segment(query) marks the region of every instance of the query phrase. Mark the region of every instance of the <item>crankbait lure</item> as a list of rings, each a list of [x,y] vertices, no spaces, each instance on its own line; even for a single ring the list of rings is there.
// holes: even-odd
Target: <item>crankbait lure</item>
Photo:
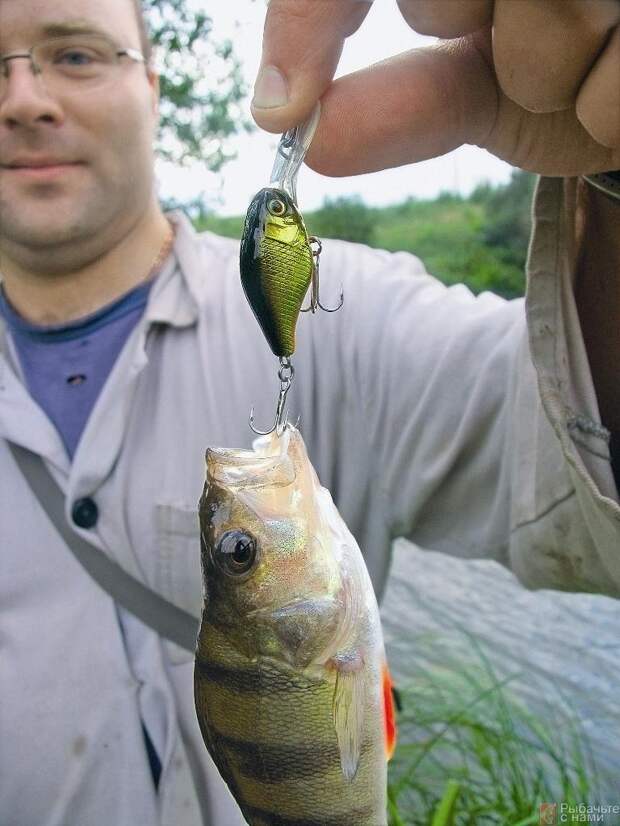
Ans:
[[[319,294],[319,258],[322,246],[318,238],[309,236],[302,216],[297,206],[296,183],[299,170],[312,140],[320,115],[318,104],[311,116],[305,123],[283,134],[279,143],[269,185],[254,196],[247,211],[241,243],[240,262],[241,281],[247,299],[271,349],[280,361],[279,375],[281,386],[274,427],[264,433],[253,428],[253,411],[250,416],[250,426],[257,434],[266,435],[274,430],[280,435],[286,425],[285,402],[294,374],[290,358],[295,350],[295,329],[300,312],[322,309],[330,313],[339,309],[343,302],[342,294],[339,307],[329,309],[321,304]],[[302,308],[303,300],[310,287],[311,294],[309,307]]]

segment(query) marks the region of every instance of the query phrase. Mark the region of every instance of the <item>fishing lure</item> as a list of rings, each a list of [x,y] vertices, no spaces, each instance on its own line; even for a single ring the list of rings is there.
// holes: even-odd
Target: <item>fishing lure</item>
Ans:
[[[291,358],[295,350],[295,331],[300,312],[322,310],[333,313],[343,305],[343,295],[337,308],[327,308],[321,303],[319,292],[319,259],[322,244],[318,238],[309,235],[297,204],[296,183],[299,170],[313,138],[320,115],[319,104],[305,123],[283,134],[279,143],[269,184],[254,196],[247,211],[241,242],[240,261],[241,282],[247,299],[272,351],[280,359],[280,390],[274,426],[268,431],[257,431],[253,423],[253,409],[250,415],[250,425],[254,432],[265,435],[276,430],[280,435],[286,425],[285,402],[294,374]],[[309,307],[302,308],[303,299],[311,288]]]

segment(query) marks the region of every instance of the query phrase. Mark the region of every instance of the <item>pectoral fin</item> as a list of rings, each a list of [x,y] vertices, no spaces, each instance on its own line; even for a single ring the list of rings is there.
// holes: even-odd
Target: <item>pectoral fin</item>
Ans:
[[[349,780],[353,779],[358,768],[361,752],[366,694],[365,672],[361,656],[356,653],[335,656],[331,661],[337,672],[333,701],[333,717],[340,754],[343,775]]]

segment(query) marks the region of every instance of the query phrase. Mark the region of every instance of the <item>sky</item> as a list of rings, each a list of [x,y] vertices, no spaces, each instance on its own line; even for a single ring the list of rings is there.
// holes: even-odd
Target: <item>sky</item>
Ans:
[[[466,195],[480,182],[502,183],[510,179],[510,166],[477,147],[465,146],[442,157],[395,169],[352,177],[328,178],[303,167],[298,178],[298,200],[303,209],[318,209],[326,198],[357,195],[370,205],[382,206],[402,201],[409,197],[430,198],[445,190]],[[252,133],[231,139],[229,146],[237,152],[237,160],[227,163],[220,175],[215,175],[197,162],[185,170],[159,161],[157,169],[161,196],[185,202],[201,195],[209,207],[223,215],[243,214],[255,193],[268,182],[279,137],[257,130]],[[398,11],[395,0],[376,0],[361,29],[348,39],[336,76],[351,72],[403,51],[433,43],[434,39],[416,34],[405,24]],[[265,0],[190,0],[194,6],[203,10],[212,18],[214,40],[232,39],[237,56],[242,60],[243,71],[250,93],[245,105],[248,117],[251,91],[260,59],[262,29],[266,8]]]

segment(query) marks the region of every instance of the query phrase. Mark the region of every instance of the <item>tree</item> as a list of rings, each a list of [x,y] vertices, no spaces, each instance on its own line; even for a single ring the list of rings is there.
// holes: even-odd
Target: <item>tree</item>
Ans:
[[[485,244],[501,252],[501,258],[507,263],[520,269],[524,268],[527,247],[531,229],[531,206],[536,176],[525,171],[514,169],[509,184],[493,187],[486,185],[479,186],[472,194],[472,201],[482,204],[485,214],[483,238]]]
[[[309,232],[322,237],[329,237],[364,243],[369,245],[373,244],[375,229],[375,211],[363,203],[362,199],[358,196],[345,196],[339,198],[331,199],[327,198],[320,209],[307,215],[307,224]]]
[[[155,50],[155,65],[160,73],[161,95],[161,122],[157,150],[161,158],[182,164],[190,160],[199,160],[212,171],[219,171],[224,163],[235,155],[226,148],[226,140],[234,134],[252,128],[244,116],[240,105],[247,93],[242,77],[240,65],[230,41],[213,42],[212,19],[203,12],[190,10],[187,0],[142,0]]]

